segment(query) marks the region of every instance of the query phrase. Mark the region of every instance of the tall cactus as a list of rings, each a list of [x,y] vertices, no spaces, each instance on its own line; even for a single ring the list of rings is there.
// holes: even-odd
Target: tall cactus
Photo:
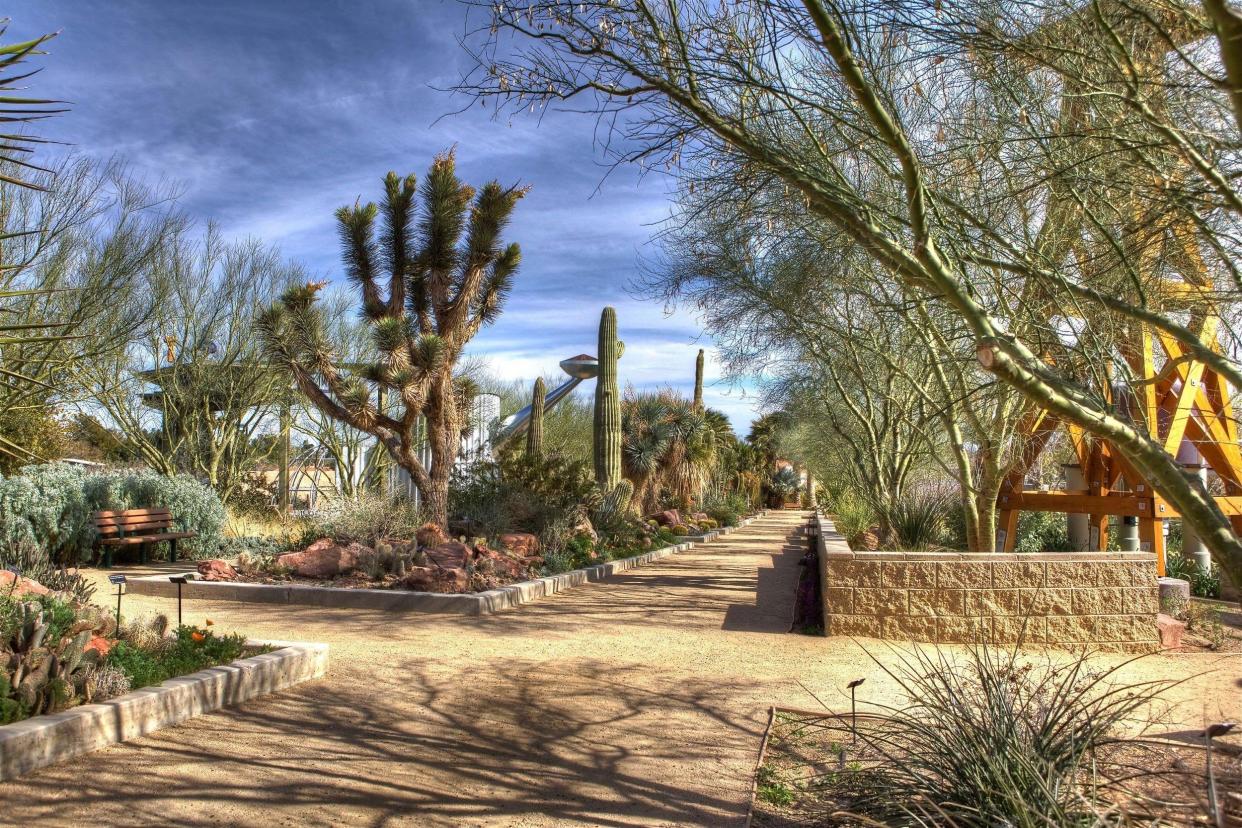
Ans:
[[[617,380],[617,362],[624,350],[624,344],[617,339],[617,325],[615,309],[610,306],[604,308],[601,317],[598,342],[598,373],[595,398],[593,454],[597,487],[605,493],[611,492],[621,479],[621,421],[620,398]]]
[[[541,457],[543,453],[543,434],[546,388],[543,378],[541,377],[536,379],[533,390],[530,415],[527,434],[527,455],[532,458]]]
[[[703,388],[705,357],[705,353],[703,349],[699,349],[696,361],[694,393],[693,402],[695,410],[700,411],[704,410],[703,395]]]

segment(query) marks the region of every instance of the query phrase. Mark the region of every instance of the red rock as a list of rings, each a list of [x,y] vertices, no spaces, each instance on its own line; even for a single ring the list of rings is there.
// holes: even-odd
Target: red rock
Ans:
[[[205,581],[231,581],[237,577],[237,571],[225,561],[218,559],[212,559],[199,562],[197,568],[200,578]]]
[[[1159,632],[1162,648],[1166,649],[1179,648],[1182,643],[1182,636],[1186,629],[1186,623],[1161,612],[1157,617],[1157,627]]]
[[[521,557],[528,557],[539,553],[539,541],[536,535],[529,533],[506,533],[499,536],[499,542],[502,548]]]
[[[436,524],[430,522],[425,524],[416,531],[416,541],[420,547],[435,547],[445,543],[449,540],[443,530]]]
[[[9,596],[7,595],[20,596],[29,594],[38,595],[49,595],[51,590],[34,580],[19,576],[8,570],[0,570],[0,595]]]
[[[406,588],[416,591],[444,593],[460,593],[468,590],[469,579],[464,569],[449,569],[434,567],[413,567],[407,574],[402,583]]]
[[[447,569],[464,569],[470,558],[470,549],[463,543],[456,541],[446,541],[426,551],[426,555],[429,561],[435,565]]]
[[[662,526],[676,526],[683,522],[678,510],[674,509],[657,514],[654,519]]]
[[[709,519],[709,517],[706,513],[702,512],[695,512],[691,517],[692,521],[699,522]]]
[[[330,578],[352,570],[357,566],[359,554],[363,552],[371,552],[368,548],[354,542],[345,547],[336,544],[327,539],[321,539],[302,551],[282,555],[277,558],[277,563],[292,570],[300,576],[315,578]]]
[[[84,649],[95,649],[101,658],[107,656],[115,642],[101,636],[93,636]]]

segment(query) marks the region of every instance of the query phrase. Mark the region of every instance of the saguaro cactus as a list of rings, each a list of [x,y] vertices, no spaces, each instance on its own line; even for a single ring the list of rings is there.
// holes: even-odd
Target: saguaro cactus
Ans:
[[[702,411],[704,407],[703,400],[703,388],[705,357],[705,353],[703,349],[699,349],[696,360],[695,381],[694,390],[693,403],[696,410]]]
[[[625,346],[617,338],[616,310],[610,306],[603,310],[599,327],[598,348],[598,368],[594,412],[594,463],[597,486],[605,493],[611,492],[621,479],[621,421],[620,398],[617,380],[617,363]]]
[[[541,457],[543,452],[543,423],[545,404],[546,388],[543,378],[541,377],[536,379],[533,390],[530,416],[527,434],[527,455],[533,457]]]

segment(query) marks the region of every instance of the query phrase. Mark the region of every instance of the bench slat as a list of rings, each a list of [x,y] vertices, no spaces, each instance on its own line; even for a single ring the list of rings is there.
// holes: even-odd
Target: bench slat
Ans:
[[[157,515],[170,514],[170,509],[166,507],[153,507],[149,508],[122,510],[102,510],[94,513],[95,519],[104,518],[122,518],[138,516]]]
[[[129,524],[123,526],[107,525],[101,525],[96,527],[100,534],[114,534],[119,532],[128,533],[174,526],[173,520],[166,520],[152,521],[143,523]]]
[[[100,543],[104,545],[129,545],[156,542],[166,540],[181,539],[195,537],[197,533],[187,532],[175,532],[146,535],[134,535],[122,537],[101,539]]]

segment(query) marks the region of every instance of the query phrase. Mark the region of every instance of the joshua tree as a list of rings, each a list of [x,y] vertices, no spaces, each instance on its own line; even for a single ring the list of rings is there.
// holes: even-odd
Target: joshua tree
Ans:
[[[446,527],[448,483],[460,444],[470,393],[468,384],[454,377],[453,369],[467,343],[483,326],[496,320],[521,258],[518,244],[501,245],[501,235],[526,188],[502,186],[493,180],[478,191],[457,179],[452,151],[436,157],[420,190],[413,175],[404,178],[388,173],[383,204],[343,207],[337,211],[348,278],[359,289],[362,313],[372,327],[375,361],[349,366],[340,365],[326,338],[323,314],[316,300],[323,283],[310,283],[290,290],[260,317],[259,330],[270,359],[288,369],[302,393],[323,412],[378,439],[396,463],[409,472],[435,523]],[[425,420],[430,466],[419,461],[420,420]],[[375,225],[377,214],[382,216],[378,240]],[[421,211],[415,205],[416,193],[421,197]]]
[[[615,309],[610,306],[604,308],[601,317],[598,342],[598,374],[596,388],[594,420],[594,460],[597,485],[606,496],[621,481],[621,404],[617,381],[617,362],[623,352],[624,344],[617,339],[617,325]]]
[[[531,458],[542,456],[543,450],[543,433],[546,387],[543,378],[539,376],[534,383],[529,424],[527,434],[527,453]]]

